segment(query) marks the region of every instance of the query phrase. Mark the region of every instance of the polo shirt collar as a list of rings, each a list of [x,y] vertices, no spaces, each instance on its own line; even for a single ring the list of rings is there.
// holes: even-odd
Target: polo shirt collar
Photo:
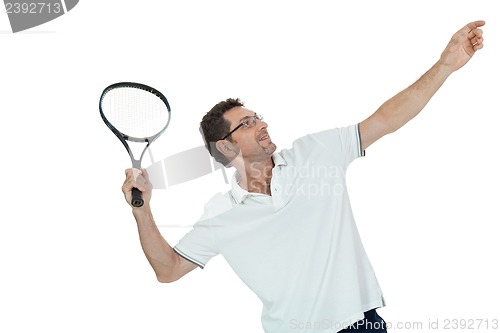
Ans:
[[[232,175],[231,188],[231,194],[234,199],[237,203],[237,204],[241,204],[248,196],[253,195],[265,195],[258,193],[253,193],[249,192],[241,187],[238,183],[238,173],[237,171]],[[274,153],[272,156],[275,165],[274,169],[279,166],[283,166],[287,164],[284,158],[278,153]]]

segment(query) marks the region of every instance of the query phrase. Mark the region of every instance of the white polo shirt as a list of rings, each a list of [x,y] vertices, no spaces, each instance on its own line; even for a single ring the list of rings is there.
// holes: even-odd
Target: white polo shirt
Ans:
[[[253,290],[263,303],[262,324],[266,333],[305,332],[336,332],[355,322],[364,318],[363,313],[371,309],[384,306],[382,292],[361,241],[353,216],[347,192],[345,174],[348,166],[355,158],[365,155],[361,148],[358,124],[347,127],[333,129],[305,136],[295,141],[291,149],[285,149],[273,155],[275,165],[271,183],[272,196],[247,192],[238,185],[234,175],[231,190],[224,194],[218,194],[206,204],[204,214],[189,233],[187,233],[173,249],[180,255],[203,268],[211,258],[221,253],[239,277]]]

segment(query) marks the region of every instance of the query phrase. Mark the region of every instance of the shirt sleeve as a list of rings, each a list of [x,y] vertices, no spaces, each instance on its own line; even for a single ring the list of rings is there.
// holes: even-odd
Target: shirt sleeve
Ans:
[[[210,259],[217,255],[218,253],[215,249],[212,230],[207,220],[196,223],[193,228],[183,237],[174,248],[174,251],[185,259],[197,265],[203,269]]]
[[[203,269],[210,259],[219,254],[214,237],[214,224],[213,226],[212,218],[229,210],[232,206],[231,202],[227,194],[217,194],[205,205],[204,212],[202,216],[189,232],[181,238],[177,245],[173,248],[175,252],[187,260],[192,262]]]
[[[361,139],[359,129],[359,124],[336,128],[307,135],[295,141],[292,149],[296,157],[301,160],[308,160],[312,158],[323,160],[323,163],[339,165],[345,168],[354,160],[365,155],[364,149],[362,151]]]

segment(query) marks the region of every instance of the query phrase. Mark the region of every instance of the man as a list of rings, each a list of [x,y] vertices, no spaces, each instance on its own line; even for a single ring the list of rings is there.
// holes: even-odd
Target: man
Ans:
[[[483,47],[482,27],[486,22],[477,21],[468,24],[454,34],[437,62],[416,82],[387,101],[374,113],[361,123],[343,128],[332,129],[298,138],[291,147],[278,153],[262,117],[255,112],[246,108],[238,99],[228,99],[217,104],[202,119],[201,128],[207,148],[216,160],[236,170],[229,193],[217,195],[208,202],[203,215],[190,232],[184,236],[173,249],[157,230],[150,208],[151,188],[146,170],[128,169],[122,189],[126,199],[130,203],[132,187],[142,190],[145,201],[143,208],[131,207],[139,229],[141,245],[160,282],[174,282],[197,267],[203,268],[212,257],[221,253],[241,279],[256,293],[263,303],[262,324],[266,333],[294,332],[385,332],[385,324],[374,309],[384,306],[382,293],[357,231],[346,190],[345,172],[351,161],[363,155],[366,148],[386,134],[394,132],[418,114],[450,75],[468,62],[475,53]]]

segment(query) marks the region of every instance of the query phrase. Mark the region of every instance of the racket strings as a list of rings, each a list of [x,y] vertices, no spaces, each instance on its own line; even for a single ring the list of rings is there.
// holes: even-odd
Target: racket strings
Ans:
[[[120,132],[128,136],[140,139],[151,137],[159,133],[169,121],[169,113],[166,105],[159,97],[147,91],[132,87],[121,87],[109,91],[103,98],[102,103],[103,113],[110,123]]]

